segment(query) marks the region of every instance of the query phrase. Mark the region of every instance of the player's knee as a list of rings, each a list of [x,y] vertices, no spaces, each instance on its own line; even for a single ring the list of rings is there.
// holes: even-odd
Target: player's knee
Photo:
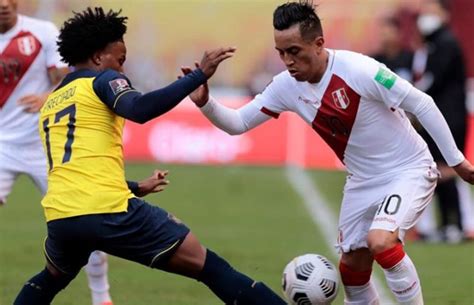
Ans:
[[[373,260],[373,256],[367,248],[360,248],[362,249],[353,250],[347,253],[342,254],[340,262],[355,271],[364,271],[368,270],[372,268]]]
[[[89,276],[97,277],[101,277],[105,275],[107,272],[108,268],[107,259],[107,254],[106,256],[104,252],[103,255],[99,254],[95,255],[90,254],[92,255],[89,257],[89,261],[87,264],[85,268],[86,271]]]
[[[372,255],[376,255],[377,254],[385,251],[394,247],[399,243],[398,236],[393,232],[381,230],[373,230],[369,232],[367,239],[368,248]]]
[[[377,253],[374,257],[377,262],[381,267],[385,269],[389,269],[393,267],[399,263],[405,256],[404,248],[402,244],[398,243],[394,246],[384,251]]]
[[[207,249],[205,263],[199,275],[198,280],[206,283],[210,279],[216,278],[220,278],[220,274],[224,274],[227,272],[233,272],[234,270],[227,261],[223,259],[211,250]]]
[[[339,265],[339,271],[341,276],[341,280],[345,286],[362,286],[368,283],[370,280],[372,268],[364,270],[356,270],[361,269],[359,265],[358,268],[354,268],[354,266],[350,266],[341,261]]]
[[[89,259],[88,264],[93,265],[101,265],[107,263],[107,256],[104,252],[100,251],[93,251],[90,255]]]

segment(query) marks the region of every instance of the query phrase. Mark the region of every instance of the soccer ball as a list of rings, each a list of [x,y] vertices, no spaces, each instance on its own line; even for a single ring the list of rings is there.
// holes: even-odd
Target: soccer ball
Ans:
[[[329,305],[336,298],[339,286],[339,278],[337,268],[326,258],[317,254],[307,254],[294,258],[285,268],[283,274],[282,284],[285,295],[288,301],[293,305]]]

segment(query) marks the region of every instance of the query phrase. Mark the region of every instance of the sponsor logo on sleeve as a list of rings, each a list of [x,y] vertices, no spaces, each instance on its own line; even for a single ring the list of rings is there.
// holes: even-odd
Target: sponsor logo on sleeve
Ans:
[[[395,74],[385,68],[380,67],[375,77],[375,80],[379,83],[386,88],[390,90],[394,85],[396,81],[397,77]]]
[[[114,95],[118,95],[120,93],[131,89],[131,88],[128,82],[124,79],[118,78],[120,79],[115,79],[111,81],[109,81],[109,84],[114,94]]]

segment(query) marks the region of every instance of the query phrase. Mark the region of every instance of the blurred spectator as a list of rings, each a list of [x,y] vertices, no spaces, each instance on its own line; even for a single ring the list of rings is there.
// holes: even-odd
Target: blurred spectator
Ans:
[[[413,66],[415,86],[432,96],[435,102],[445,117],[460,150],[464,152],[467,127],[466,93],[465,89],[466,81],[465,66],[461,49],[456,39],[447,24],[449,19],[448,6],[448,1],[440,0],[424,0],[421,5],[420,15],[417,20],[418,29],[423,37],[424,45],[415,52]],[[447,166],[441,154],[436,145],[425,130],[421,130],[420,133],[428,144],[430,150],[437,163],[442,176],[436,189],[440,209],[441,227],[441,238],[449,242],[461,242],[463,230],[459,196],[455,175],[453,170]]]
[[[252,70],[247,82],[246,87],[249,96],[254,96],[258,94],[263,91],[268,84],[272,81],[274,75],[278,74],[285,69],[285,68],[281,61],[272,48],[263,53],[259,62],[260,64],[256,66]]]
[[[371,56],[378,61],[385,64],[390,69],[397,74],[408,81],[412,81],[411,71],[413,58],[413,53],[402,45],[400,22],[394,15],[383,19],[380,23],[380,47],[379,52]]]

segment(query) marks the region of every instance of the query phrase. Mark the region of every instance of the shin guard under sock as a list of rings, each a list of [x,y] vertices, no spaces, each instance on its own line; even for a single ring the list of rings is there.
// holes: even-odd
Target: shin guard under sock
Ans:
[[[405,304],[422,305],[423,301],[420,282],[416,269],[412,261],[404,251],[402,243],[398,243],[395,247],[389,249],[374,256],[375,259],[383,269],[385,274],[386,280],[389,287],[400,304]]]
[[[74,279],[75,275],[65,275],[58,277],[53,276],[45,267],[45,269],[26,282],[14,302],[14,305],[50,305],[50,304],[57,293],[63,289]]]
[[[287,305],[282,299],[266,286],[262,283],[256,282],[245,275],[237,271],[233,268],[224,260],[212,251],[207,250],[205,265],[198,279],[210,288],[225,304],[240,305]]]

